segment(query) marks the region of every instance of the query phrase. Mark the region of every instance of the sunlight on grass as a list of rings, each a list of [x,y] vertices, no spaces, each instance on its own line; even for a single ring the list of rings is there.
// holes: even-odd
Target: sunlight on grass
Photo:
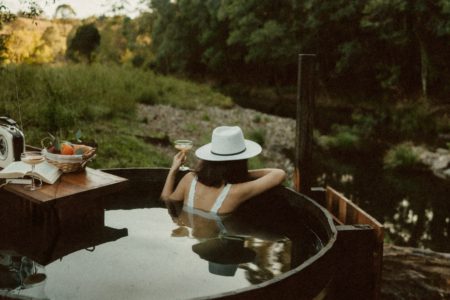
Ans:
[[[224,108],[233,106],[231,99],[212,90],[209,86],[197,84],[172,77],[161,76],[149,71],[124,66],[104,65],[80,65],[52,66],[36,66],[30,65],[10,66],[0,69],[0,112],[16,120],[21,125],[26,136],[26,143],[35,146],[41,146],[40,142],[48,133],[57,134],[65,138],[72,136],[78,128],[87,136],[99,143],[98,156],[92,166],[106,168],[133,166],[170,166],[170,158],[164,152],[136,137],[140,135],[136,111],[137,103],[156,104],[165,104],[185,109],[193,109],[203,106],[218,106]],[[190,128],[195,131],[200,128]]]

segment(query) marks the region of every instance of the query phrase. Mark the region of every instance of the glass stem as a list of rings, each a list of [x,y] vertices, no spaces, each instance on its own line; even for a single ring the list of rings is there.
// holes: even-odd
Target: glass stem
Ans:
[[[31,177],[32,181],[31,185],[31,189],[34,190],[35,188],[34,174],[35,166],[36,165],[32,164],[32,172]]]

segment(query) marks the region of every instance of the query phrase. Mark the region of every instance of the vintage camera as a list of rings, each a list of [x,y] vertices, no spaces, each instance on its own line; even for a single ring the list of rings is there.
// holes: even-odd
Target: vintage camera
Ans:
[[[0,117],[0,168],[4,168],[12,162],[20,160],[21,153],[25,151],[25,140],[23,134],[18,127],[15,121],[7,117]]]

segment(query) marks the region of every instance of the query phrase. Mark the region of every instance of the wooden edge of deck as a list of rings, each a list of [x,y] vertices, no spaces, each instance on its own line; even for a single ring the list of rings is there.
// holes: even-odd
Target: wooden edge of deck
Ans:
[[[346,225],[360,225],[364,224],[369,225],[373,228],[374,236],[373,263],[373,268],[375,284],[374,299],[380,299],[382,265],[384,237],[384,226],[357,205],[340,193],[328,185],[326,188],[326,208],[331,214],[335,216],[339,223]]]

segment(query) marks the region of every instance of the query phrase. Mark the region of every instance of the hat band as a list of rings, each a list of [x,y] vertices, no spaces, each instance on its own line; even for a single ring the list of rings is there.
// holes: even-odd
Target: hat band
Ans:
[[[231,156],[243,153],[244,152],[248,149],[244,148],[243,150],[235,153],[227,154],[222,154],[216,153],[211,150],[210,152],[215,155],[224,156]]]

